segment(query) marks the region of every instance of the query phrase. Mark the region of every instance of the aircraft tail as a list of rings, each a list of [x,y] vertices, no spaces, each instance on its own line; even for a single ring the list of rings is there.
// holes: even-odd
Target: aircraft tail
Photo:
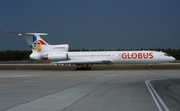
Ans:
[[[50,45],[41,38],[40,35],[49,35],[45,33],[28,33],[26,34],[31,34],[34,36],[28,36],[26,37],[25,35],[25,38],[29,45],[32,51],[34,52],[34,51],[38,53],[43,52],[48,52],[53,51],[51,49],[51,45]]]
[[[30,54],[30,58],[36,60],[40,60],[44,59],[45,56],[47,56],[48,52],[52,52],[52,50],[51,45],[50,45],[41,38],[40,35],[49,35],[46,33],[22,33],[12,32],[6,31],[6,33],[14,34],[18,34],[17,35],[25,37],[26,40],[30,47],[32,51],[31,56]]]
[[[46,33],[24,33],[26,34],[22,33],[12,32],[6,31],[6,33],[17,34],[17,35],[25,37],[26,40],[32,51],[35,52],[39,53],[42,52],[48,52],[52,51],[51,46],[52,45],[50,45],[41,38],[40,35],[49,35]]]
[[[40,35],[49,35],[46,33],[22,33],[12,32],[6,31],[6,33],[14,34],[18,34],[17,35],[25,37],[26,40],[30,47],[32,51],[31,56],[30,54],[30,58],[35,60],[50,59],[48,58],[52,59],[50,58],[55,56],[51,54],[56,54],[56,55],[61,53],[65,53],[69,51],[69,46],[68,44],[54,45],[50,45],[41,38]]]

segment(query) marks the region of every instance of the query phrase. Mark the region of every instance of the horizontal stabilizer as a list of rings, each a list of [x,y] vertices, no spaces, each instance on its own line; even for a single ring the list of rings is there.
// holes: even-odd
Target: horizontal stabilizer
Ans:
[[[31,36],[29,37],[34,36],[47,35],[49,34],[45,33],[21,33],[15,32],[5,31],[5,33],[10,34],[16,34],[20,36],[25,36],[26,37]]]

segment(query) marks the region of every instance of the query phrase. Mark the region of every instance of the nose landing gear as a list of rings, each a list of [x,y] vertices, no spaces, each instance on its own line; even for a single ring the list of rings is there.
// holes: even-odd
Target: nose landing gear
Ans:
[[[149,70],[152,70],[152,64],[148,64],[149,68]]]

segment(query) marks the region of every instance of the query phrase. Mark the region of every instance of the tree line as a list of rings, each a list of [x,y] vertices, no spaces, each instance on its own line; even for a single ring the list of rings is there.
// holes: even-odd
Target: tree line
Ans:
[[[30,60],[29,55],[30,55],[32,51],[26,51],[12,50],[8,50],[4,51],[0,51],[0,61],[17,61]]]
[[[25,51],[15,50],[8,50],[4,51],[0,51],[0,61],[28,61],[30,60],[29,56],[32,52],[33,51],[29,51],[23,50]],[[165,52],[170,55],[176,58],[176,60],[180,60],[180,49],[166,49],[162,48],[150,49],[146,49],[140,48],[142,49],[118,49],[114,50],[108,49],[100,49],[96,50],[95,48],[95,50],[81,49],[70,49],[71,52],[76,51],[132,51],[145,50],[160,51]]]

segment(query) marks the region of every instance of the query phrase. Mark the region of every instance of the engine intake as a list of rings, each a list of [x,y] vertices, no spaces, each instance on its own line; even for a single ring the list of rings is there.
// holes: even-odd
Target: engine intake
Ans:
[[[41,59],[42,61],[42,56],[38,53],[31,53],[30,58],[31,59],[40,61]]]

